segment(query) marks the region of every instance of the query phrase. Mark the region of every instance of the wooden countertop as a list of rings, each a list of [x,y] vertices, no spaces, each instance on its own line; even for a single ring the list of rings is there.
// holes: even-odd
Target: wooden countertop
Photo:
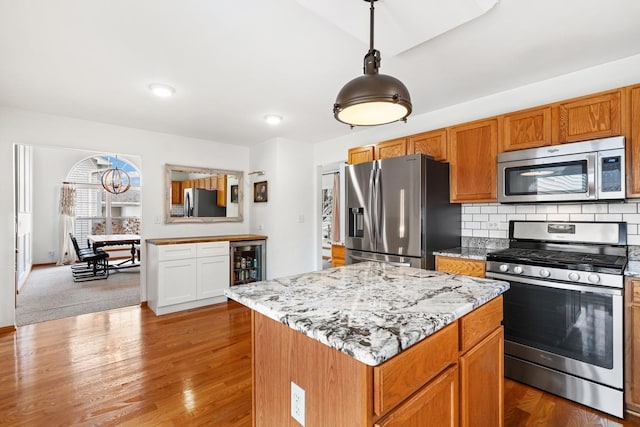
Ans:
[[[196,243],[222,241],[243,241],[262,240],[266,240],[267,236],[262,235],[244,234],[239,234],[237,235],[226,235],[210,236],[188,237],[165,238],[147,239],[145,241],[150,244],[157,245],[170,245],[177,244]]]

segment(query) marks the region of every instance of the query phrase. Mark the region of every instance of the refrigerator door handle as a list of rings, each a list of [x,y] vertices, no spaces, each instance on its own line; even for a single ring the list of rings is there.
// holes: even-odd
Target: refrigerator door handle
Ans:
[[[384,261],[377,259],[365,257],[354,255],[350,255],[351,258],[355,260],[362,261],[382,262],[382,263],[391,265],[396,266],[405,267],[409,267],[412,265],[408,262],[400,262]]]
[[[371,239],[372,249],[375,250],[376,246],[375,244],[376,240],[376,226],[377,218],[375,218],[374,209],[376,201],[375,196],[376,169],[375,168],[371,170],[369,180],[369,187],[368,208],[367,206],[370,221],[369,226],[369,230],[371,234]]]
[[[375,190],[376,194],[376,202],[375,206],[376,212],[376,250],[381,250],[382,246],[382,236],[384,228],[384,225],[382,221],[383,215],[382,216],[383,200],[382,189],[381,176],[382,170],[377,168],[376,173],[376,186]]]

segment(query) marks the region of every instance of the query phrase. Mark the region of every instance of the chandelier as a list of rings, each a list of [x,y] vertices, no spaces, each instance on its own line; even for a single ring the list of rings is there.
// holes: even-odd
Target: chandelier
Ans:
[[[107,169],[103,174],[101,179],[102,187],[108,192],[114,194],[120,194],[128,191],[131,186],[131,180],[129,174],[124,170],[118,168],[118,160],[116,155],[114,166],[116,167]]]

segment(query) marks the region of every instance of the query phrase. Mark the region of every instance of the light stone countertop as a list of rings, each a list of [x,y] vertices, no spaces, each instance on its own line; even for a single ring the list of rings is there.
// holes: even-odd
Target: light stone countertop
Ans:
[[[233,287],[224,291],[226,296],[268,317],[346,354],[367,365],[376,366],[387,360],[506,291],[509,287],[508,282],[448,274],[408,267],[400,267],[374,262],[366,262],[352,265]]]
[[[485,261],[487,253],[498,251],[499,249],[476,248],[474,247],[456,247],[456,248],[434,251],[433,254],[437,256],[442,256],[474,260]]]
[[[627,264],[625,271],[625,276],[634,277],[640,277],[640,261],[636,260],[629,260]]]

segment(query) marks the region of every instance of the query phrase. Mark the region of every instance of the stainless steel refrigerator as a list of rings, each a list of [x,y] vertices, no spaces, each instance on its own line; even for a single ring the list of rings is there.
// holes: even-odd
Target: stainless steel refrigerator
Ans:
[[[184,216],[191,217],[226,217],[226,207],[218,206],[218,194],[217,190],[209,190],[201,188],[186,188],[184,191]]]
[[[451,248],[460,247],[461,219],[461,206],[449,202],[449,164],[435,161],[429,157],[418,154],[350,165],[346,169],[346,222],[347,228],[345,262],[349,264],[371,260],[435,270],[433,251]]]

